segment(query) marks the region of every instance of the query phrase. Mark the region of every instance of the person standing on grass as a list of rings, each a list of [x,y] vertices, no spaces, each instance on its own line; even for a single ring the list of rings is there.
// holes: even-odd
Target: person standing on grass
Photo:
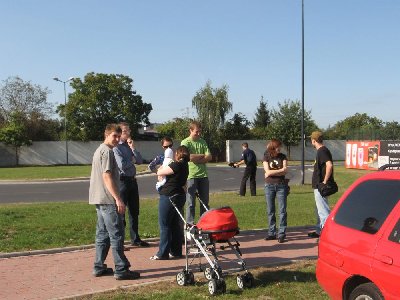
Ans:
[[[107,124],[105,131],[105,138],[103,143],[98,147],[93,156],[89,192],[89,204],[96,205],[97,220],[96,229],[95,248],[96,252],[94,266],[93,275],[96,277],[114,274],[114,278],[118,280],[132,279],[136,279],[140,277],[140,273],[129,270],[130,264],[124,253],[124,249],[123,245],[124,241],[122,224],[125,211],[125,205],[119,194],[119,176],[118,167],[114,155],[113,148],[118,145],[122,130],[117,124]],[[106,257],[111,246],[115,267],[115,271],[104,264]]]
[[[186,200],[187,204],[186,215],[186,222],[193,225],[195,214],[195,206],[196,190],[201,200],[206,206],[208,209],[209,197],[209,182],[206,163],[212,160],[212,156],[205,140],[200,137],[202,129],[201,124],[194,120],[190,125],[190,136],[181,141],[181,145],[186,146],[190,152],[189,172],[187,184],[188,186]],[[207,210],[200,204],[200,216]]]
[[[318,186],[321,182],[325,184],[331,181],[334,181],[333,172],[333,162],[332,155],[328,148],[323,145],[323,134],[319,131],[315,131],[310,135],[312,145],[317,151],[312,178],[312,187],[314,191],[314,195],[316,206],[316,215],[317,219],[316,230],[307,234],[311,238],[318,238],[324,225],[327,218],[330,213],[330,208],[328,202],[328,197],[323,197],[318,190]]]
[[[124,203],[128,207],[129,223],[130,223],[129,228],[131,243],[132,246],[149,247],[149,243],[141,240],[139,234],[139,191],[136,176],[136,169],[135,164],[142,164],[143,160],[141,154],[136,150],[135,145],[130,135],[131,131],[128,123],[122,122],[119,125],[122,130],[121,138],[119,144],[113,149],[119,170],[120,190],[120,194]]]
[[[256,196],[256,181],[257,163],[257,159],[254,151],[249,148],[247,142],[243,142],[242,145],[243,152],[240,161],[234,164],[235,167],[239,167],[242,164],[246,164],[246,166],[240,186],[239,196],[245,196],[246,192],[246,184],[248,179],[250,178],[250,188],[251,196]]]
[[[267,145],[267,149],[264,154],[263,164],[265,173],[265,195],[267,204],[268,224],[268,234],[265,240],[275,240],[277,231],[276,225],[275,204],[275,199],[278,199],[280,221],[278,235],[278,242],[283,243],[286,237],[287,217],[287,204],[288,186],[285,181],[285,176],[287,172],[288,162],[286,155],[280,153],[281,143],[278,139],[272,139]]]

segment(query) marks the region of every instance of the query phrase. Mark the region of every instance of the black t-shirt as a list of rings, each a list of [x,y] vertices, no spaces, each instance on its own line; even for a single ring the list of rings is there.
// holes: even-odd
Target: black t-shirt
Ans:
[[[174,173],[166,176],[166,183],[161,187],[160,194],[168,196],[172,196],[176,194],[180,194],[185,193],[183,187],[186,183],[189,173],[188,161],[183,160],[178,161],[172,161],[168,166],[172,169]]]
[[[253,167],[257,165],[257,159],[255,154],[254,151],[248,148],[242,152],[242,161],[243,159],[247,167]]]
[[[277,170],[283,168],[283,161],[287,159],[286,155],[282,153],[277,153],[279,154],[275,157],[271,157],[268,152],[269,151],[265,151],[264,154],[264,159],[263,161],[267,162],[270,170]],[[285,177],[284,175],[280,176],[270,176],[265,179],[265,182],[273,184],[282,183]]]
[[[331,153],[327,147],[323,146],[317,150],[316,159],[314,165],[314,169],[312,179],[312,186],[315,190],[317,188],[319,183],[323,182],[326,172],[326,162],[330,161],[333,163],[332,157]],[[329,182],[334,181],[333,171],[332,169],[332,173],[328,181]]]

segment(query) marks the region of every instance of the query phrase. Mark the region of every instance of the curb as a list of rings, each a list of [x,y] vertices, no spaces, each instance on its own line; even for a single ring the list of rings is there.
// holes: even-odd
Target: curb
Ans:
[[[15,180],[0,180],[0,185],[3,184],[34,184],[48,182],[53,182],[74,181],[85,181],[90,180],[90,177],[75,177],[71,178],[64,178],[44,179],[23,180],[19,179]],[[136,174],[137,177],[151,175],[156,174],[149,171],[144,171]]]

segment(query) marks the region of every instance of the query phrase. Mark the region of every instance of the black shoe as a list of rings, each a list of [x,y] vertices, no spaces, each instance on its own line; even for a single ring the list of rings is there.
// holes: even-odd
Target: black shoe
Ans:
[[[117,280],[134,280],[140,278],[140,273],[138,272],[127,270],[120,274],[114,274],[114,278]]]
[[[269,235],[264,239],[267,240],[276,240],[276,236],[274,235]]]
[[[307,237],[314,238],[319,238],[320,235],[316,232],[314,231],[313,232],[309,232],[307,235],[309,236]]]
[[[113,269],[111,268],[107,268],[107,267],[103,269],[100,271],[96,271],[98,272],[93,273],[93,276],[98,277],[110,275],[114,274],[113,273]]]
[[[150,247],[150,244],[147,242],[140,240],[141,241],[136,241],[131,243],[132,246],[143,247]]]
[[[169,259],[179,259],[183,257],[183,255],[174,255],[170,253],[169,255]]]
[[[278,239],[278,243],[283,243],[285,240],[285,236],[283,235],[281,236],[279,236]]]

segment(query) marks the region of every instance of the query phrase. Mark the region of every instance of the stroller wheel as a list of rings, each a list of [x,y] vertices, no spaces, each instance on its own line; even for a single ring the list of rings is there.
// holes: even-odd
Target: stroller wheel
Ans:
[[[186,283],[190,285],[194,284],[195,283],[194,276],[193,272],[189,271],[187,271],[186,276]]]
[[[181,286],[185,286],[186,284],[186,280],[185,273],[183,272],[179,272],[176,276],[176,280],[178,285]]]
[[[213,273],[214,271],[210,268],[206,267],[208,268],[205,268],[204,273],[204,275],[207,280],[211,280],[213,277]]]
[[[226,284],[224,279],[222,278],[221,278],[217,280],[217,284],[218,290],[220,293],[225,293],[226,291]]]
[[[211,279],[208,284],[208,289],[210,294],[213,295],[217,294],[218,290],[217,281],[215,279]]]
[[[238,288],[240,289],[244,289],[245,283],[244,285],[245,280],[244,275],[237,275],[236,281],[237,283]]]
[[[217,292],[217,283],[215,279],[211,279],[208,284],[208,288],[209,292],[211,295],[215,295]]]
[[[179,272],[176,276],[176,280],[178,285],[183,286],[194,284],[195,280],[194,281],[194,276],[193,272],[184,270],[183,272]]]
[[[254,283],[254,279],[253,275],[249,272],[244,275],[244,285],[246,288],[250,288],[253,287]]]

